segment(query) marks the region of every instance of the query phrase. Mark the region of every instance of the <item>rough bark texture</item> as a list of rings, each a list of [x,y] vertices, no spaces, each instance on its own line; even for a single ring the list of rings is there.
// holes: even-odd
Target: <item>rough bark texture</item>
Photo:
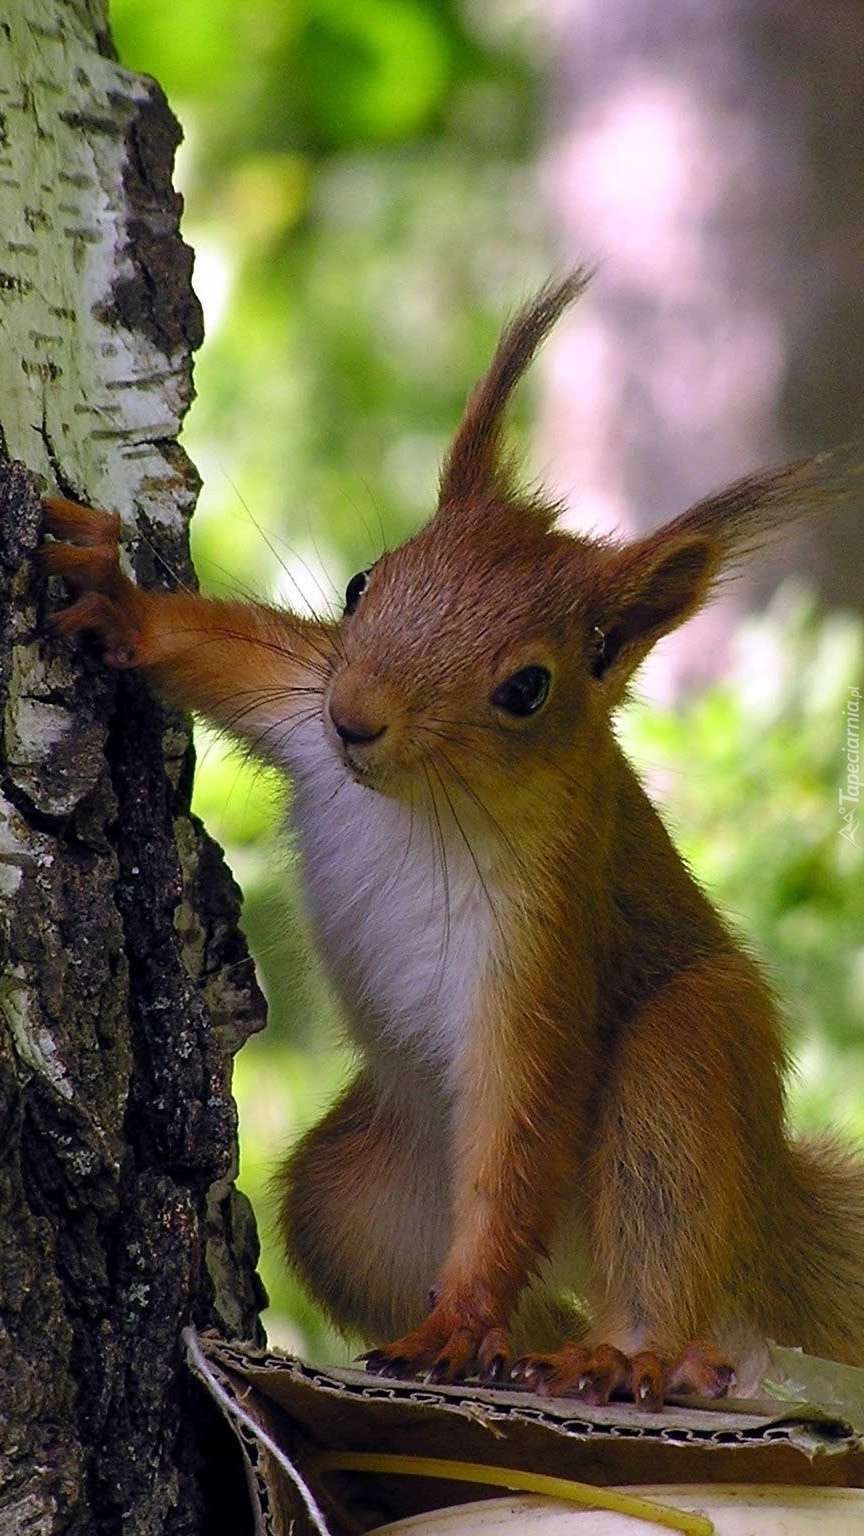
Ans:
[[[191,393],[190,351],[200,339],[200,315],[190,285],[191,257],[178,236],[179,201],[170,184],[178,131],[157,86],[120,69],[112,57],[101,0],[18,0],[0,23],[0,705],[4,730],[0,773],[0,1395],[5,1423],[0,1450],[0,1530],[23,1533],[192,1532],[207,1529],[200,1443],[183,1381],[178,1334],[187,1320],[241,1339],[258,1333],[257,1241],[251,1213],[234,1187],[237,1124],[230,1091],[231,1055],[263,1021],[263,1005],[237,924],[238,893],[217,849],[188,812],[192,757],[187,721],[158,704],[135,678],[111,679],[87,653],[46,640],[42,624],[53,601],[31,558],[40,536],[37,472],[45,484],[122,512],[132,565],[142,581],[190,579],[184,530],[198,481],[174,439]]]

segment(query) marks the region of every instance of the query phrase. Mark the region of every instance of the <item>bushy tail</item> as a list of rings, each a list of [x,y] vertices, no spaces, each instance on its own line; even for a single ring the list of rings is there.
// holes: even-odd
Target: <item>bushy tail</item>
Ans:
[[[768,1253],[770,1300],[764,1321],[766,1332],[778,1342],[802,1347],[805,1352],[864,1367],[864,1157],[839,1142],[828,1139],[795,1141],[789,1144],[784,1197],[777,1203],[778,1225]]]

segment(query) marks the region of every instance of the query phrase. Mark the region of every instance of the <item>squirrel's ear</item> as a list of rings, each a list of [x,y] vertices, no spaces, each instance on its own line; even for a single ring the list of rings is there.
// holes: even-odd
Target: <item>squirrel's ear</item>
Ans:
[[[630,676],[658,640],[694,614],[704,602],[718,567],[719,552],[710,539],[690,535],[661,542],[655,536],[620,550],[607,567],[604,593],[594,609],[595,622],[589,635],[592,674],[617,693],[622,692]]]
[[[857,450],[848,450],[796,461],[743,478],[693,506],[664,527],[629,546],[605,551],[600,577],[588,607],[592,669],[597,679],[605,679],[613,700],[622,693],[633,670],[660,637],[678,626],[701,606],[718,580],[733,577],[780,531],[805,518],[813,519],[861,498],[863,478]]]
[[[587,269],[579,268],[563,280],[545,287],[530,304],[521,310],[503,332],[488,370],[470,395],[465,412],[443,466],[440,480],[439,509],[441,514],[486,502],[490,492],[511,495],[510,468],[506,454],[502,454],[502,440],[507,408],[514,390],[561,313],[583,293],[592,273]]]

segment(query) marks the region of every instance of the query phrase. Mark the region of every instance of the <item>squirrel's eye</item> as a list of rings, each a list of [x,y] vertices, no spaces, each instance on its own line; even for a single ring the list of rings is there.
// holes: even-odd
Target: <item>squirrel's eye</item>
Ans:
[[[504,681],[495,691],[492,696],[492,704],[514,716],[527,716],[534,713],[542,707],[548,697],[551,679],[550,673],[545,667],[538,665],[531,665],[520,670]]]
[[[352,577],[347,586],[345,596],[345,604],[343,617],[351,616],[355,611],[368,582],[369,570],[367,569],[356,574]]]

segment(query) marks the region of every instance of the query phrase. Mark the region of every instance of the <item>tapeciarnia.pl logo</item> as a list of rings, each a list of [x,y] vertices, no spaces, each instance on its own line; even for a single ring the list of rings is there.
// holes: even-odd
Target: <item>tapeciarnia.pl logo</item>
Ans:
[[[845,786],[840,787],[838,807],[841,821],[840,836],[858,847],[857,832],[859,824],[860,792],[860,720],[861,708],[860,689],[852,686],[844,713],[846,718],[846,734],[844,748],[846,763]]]

